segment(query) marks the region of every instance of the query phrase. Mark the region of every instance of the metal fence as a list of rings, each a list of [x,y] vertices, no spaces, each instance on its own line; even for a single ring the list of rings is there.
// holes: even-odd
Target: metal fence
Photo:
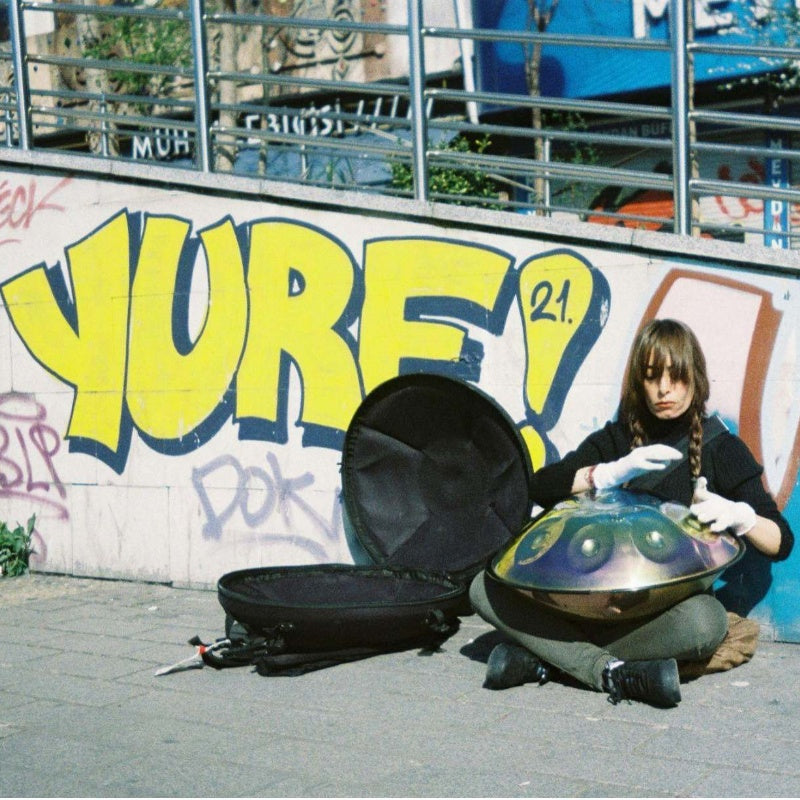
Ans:
[[[696,84],[693,70],[697,57],[746,58],[792,69],[800,53],[785,36],[785,46],[695,42],[685,1],[670,0],[670,41],[482,29],[458,24],[458,2],[450,26],[429,24],[421,0],[407,0],[401,20],[367,19],[354,3],[293,2],[286,16],[263,13],[275,5],[257,0],[131,0],[112,5],[8,0],[8,40],[0,49],[0,160],[4,149],[69,150],[77,160],[99,156],[144,162],[160,160],[175,169],[175,183],[191,183],[191,171],[228,172],[339,189],[344,188],[610,224],[790,247],[800,238],[792,229],[800,192],[791,185],[791,167],[800,157],[791,141],[800,124],[791,92],[776,115],[756,90],[725,95]],[[542,48],[590,48],[599,60],[621,50],[662,53],[667,91],[603,99],[575,99],[526,93],[493,92],[476,89],[471,59],[474,49],[489,42],[518,47],[531,57]],[[430,54],[436,46],[458,54],[451,69],[430,69]],[[403,55],[400,73],[380,65],[387,52]]]

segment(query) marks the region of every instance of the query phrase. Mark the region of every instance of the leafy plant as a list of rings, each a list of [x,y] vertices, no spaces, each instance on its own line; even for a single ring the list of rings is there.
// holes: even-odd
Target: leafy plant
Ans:
[[[597,191],[595,184],[569,180],[551,181],[551,196],[554,205],[569,205],[585,207]],[[602,161],[594,143],[574,140],[561,143],[552,149],[550,156],[552,161],[571,164],[596,165]],[[549,129],[561,130],[569,132],[590,132],[589,122],[578,112],[564,112],[555,110],[543,113],[543,123]]]
[[[449,202],[457,204],[474,204],[484,207],[498,209],[502,208],[502,204],[489,202],[475,203],[473,198],[484,198],[488,200],[499,199],[500,187],[497,181],[476,167],[441,165],[431,167],[429,171],[429,187],[431,194],[451,196],[464,199],[442,199],[442,202]],[[491,144],[488,135],[473,142],[463,135],[458,135],[439,149],[452,152],[463,153],[472,151],[482,154]],[[391,163],[392,180],[391,185],[395,188],[403,190],[412,190],[414,183],[413,170],[407,162],[395,161]]]
[[[16,576],[24,574],[28,568],[29,557],[34,551],[32,545],[32,534],[35,522],[35,515],[31,515],[25,528],[18,524],[13,530],[4,522],[0,522],[0,576]]]
[[[191,64],[192,55],[190,34],[186,22],[176,19],[153,19],[121,16],[112,18],[100,35],[85,44],[83,55],[88,58],[107,60],[126,60],[149,66],[160,65],[173,65],[179,67],[186,67]],[[109,77],[124,92],[137,95],[161,96],[167,93],[173,80],[171,75],[142,73],[119,70],[109,72]],[[152,7],[159,8],[172,5],[164,0],[158,0]],[[137,2],[128,2],[123,4],[137,6]]]

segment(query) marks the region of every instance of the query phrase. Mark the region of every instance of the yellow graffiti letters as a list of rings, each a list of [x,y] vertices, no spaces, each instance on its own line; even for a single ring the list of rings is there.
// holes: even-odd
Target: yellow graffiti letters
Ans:
[[[467,301],[485,310],[485,318],[492,311],[511,262],[510,257],[489,248],[443,240],[411,239],[370,241],[365,247],[365,297],[359,333],[359,358],[366,391],[398,374],[402,358],[412,358],[456,363],[461,356],[466,334],[463,328],[450,323],[409,318],[408,302],[415,299],[439,299],[441,316],[462,317],[451,308],[455,303]]]
[[[248,277],[251,314],[246,346],[236,381],[236,417],[277,421],[279,397],[285,392],[285,374],[290,359],[299,371],[303,386],[302,423],[344,431],[361,399],[360,381],[354,354],[339,326],[351,300],[355,278],[355,267],[347,250],[330,236],[305,225],[283,221],[260,221],[251,226]]]
[[[593,278],[589,265],[570,252],[557,252],[531,258],[520,269],[519,295],[523,318],[527,357],[525,388],[527,404],[535,413],[541,414],[557,379],[568,346],[581,329],[593,296]]]
[[[532,425],[522,425],[520,428],[520,434],[527,448],[531,461],[531,465],[534,471],[538,470],[545,465],[547,456],[545,444],[539,431]]]
[[[2,288],[3,298],[15,328],[35,358],[60,379],[74,386],[75,393],[67,437],[91,439],[115,451],[119,441],[124,388],[129,288],[129,248],[127,216],[122,213],[111,219],[89,237],[66,249],[77,321],[75,330],[67,321],[54,296],[44,266],[34,268],[5,283]]]
[[[187,352],[180,352],[175,344],[174,307],[179,301],[184,310],[189,308],[189,282],[184,286],[177,285],[176,279],[190,229],[189,222],[171,217],[147,217],[132,289],[127,387],[127,400],[132,419],[142,433],[163,440],[180,439],[203,423],[220,404],[235,375],[245,341],[248,312],[242,257],[232,222],[229,218],[200,233],[208,276],[208,292],[204,323]]]
[[[428,238],[381,239],[365,243],[363,274],[346,246],[332,235],[309,225],[282,219],[263,219],[238,227],[227,217],[192,236],[192,222],[174,216],[144,215],[139,240],[128,241],[138,226],[123,212],[65,251],[74,307],[60,298],[51,274],[41,265],[6,282],[1,292],[23,342],[44,367],[75,388],[73,411],[67,436],[99,443],[115,456],[114,469],[123,469],[131,430],[135,428],[150,445],[171,453],[201,445],[231,413],[243,436],[285,440],[292,369],[299,380],[301,400],[297,424],[306,428],[305,442],[333,441],[326,432],[345,432],[365,393],[408,368],[447,369],[467,380],[479,380],[483,344],[469,335],[475,327],[496,335],[503,330],[516,289],[522,311],[527,349],[526,401],[532,417],[526,440],[537,463],[545,461],[547,421],[540,415],[543,405],[560,405],[554,386],[570,382],[562,367],[580,336],[595,290],[590,266],[569,252],[532,257],[516,273],[512,255],[474,243]]]

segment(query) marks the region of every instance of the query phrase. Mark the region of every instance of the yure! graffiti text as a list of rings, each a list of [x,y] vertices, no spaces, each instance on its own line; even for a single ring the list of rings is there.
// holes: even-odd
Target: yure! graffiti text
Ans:
[[[516,296],[524,333],[527,355],[523,388],[527,416],[523,428],[534,454],[546,451],[546,434],[557,418],[566,390],[606,319],[610,292],[602,275],[579,256],[567,250],[534,255],[516,268],[514,256],[482,245],[434,238],[390,238],[365,241],[361,269],[345,244],[323,230],[284,219],[264,219],[237,226],[227,217],[191,236],[191,221],[171,216],[131,215],[123,211],[67,249],[64,269],[37,265],[3,283],[0,290],[17,333],[38,362],[75,391],[67,433],[70,449],[93,454],[121,472],[126,462],[132,429],[152,448],[165,453],[186,453],[210,439],[229,417],[239,426],[239,437],[287,442],[287,400],[291,365],[301,378],[303,442],[338,447],[354,411],[367,391],[399,373],[417,370],[441,372],[476,381],[480,378],[484,344],[471,336],[469,326],[501,336]],[[199,333],[190,334],[189,311],[193,299],[192,278],[198,267],[206,269],[207,287]]]

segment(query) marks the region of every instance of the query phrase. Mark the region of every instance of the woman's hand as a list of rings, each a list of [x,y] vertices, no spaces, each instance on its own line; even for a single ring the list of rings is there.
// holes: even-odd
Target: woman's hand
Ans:
[[[780,529],[773,520],[758,515],[748,503],[731,501],[707,490],[707,480],[702,477],[698,479],[690,511],[699,521],[711,523],[711,530],[717,532],[729,529],[737,536],[744,536],[756,549],[769,556],[775,556],[779,551],[781,539]]]
[[[624,484],[641,475],[652,471],[663,470],[669,462],[683,458],[682,452],[674,448],[663,444],[654,444],[636,448],[627,455],[617,461],[598,464],[591,471],[588,482],[597,489],[605,489]]]
[[[662,444],[655,444],[636,448],[627,455],[618,460],[578,469],[574,476],[571,492],[575,494],[593,489],[605,489],[621,485],[647,472],[664,469],[670,461],[682,459],[683,455],[679,450]]]
[[[709,524],[712,531],[719,533],[727,529],[738,537],[750,532],[756,525],[757,515],[751,506],[743,502],[734,502],[707,490],[707,479],[701,476],[697,481],[690,510],[693,515],[702,523]]]

